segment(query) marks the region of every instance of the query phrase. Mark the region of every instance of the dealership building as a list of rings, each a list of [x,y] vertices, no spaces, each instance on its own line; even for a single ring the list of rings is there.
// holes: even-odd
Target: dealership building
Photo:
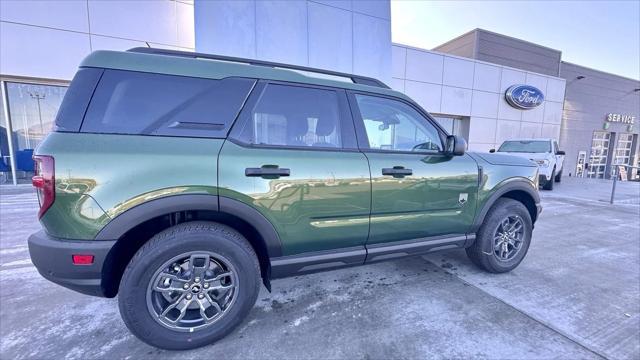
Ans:
[[[31,153],[51,128],[56,112],[79,63],[84,56],[95,50],[123,50],[141,46],[210,53],[301,65],[375,77],[416,100],[452,133],[465,137],[472,151],[485,151],[496,147],[508,138],[555,138],[566,153],[564,175],[609,179],[617,164],[639,165],[640,80],[626,78],[562,61],[561,51],[477,28],[429,51],[391,42],[390,5],[388,1],[315,0],[297,1],[225,1],[175,0],[145,1],[46,1],[0,1],[0,78],[2,85],[0,131],[0,171],[7,182],[26,182],[31,177]],[[532,107],[520,106],[507,96],[519,85],[526,85],[525,89],[535,89],[540,96]]]

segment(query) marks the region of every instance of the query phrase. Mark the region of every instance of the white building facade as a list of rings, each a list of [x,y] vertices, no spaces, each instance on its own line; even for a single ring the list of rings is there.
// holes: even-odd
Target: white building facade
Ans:
[[[375,77],[387,83],[391,80],[391,17],[389,1],[361,0],[321,0],[277,1],[248,0],[244,1],[195,1],[195,38],[196,50],[200,52],[264,60],[306,66]]]
[[[150,45],[154,47],[193,51],[195,47],[194,18],[193,0],[132,1],[72,0],[4,1],[0,2],[0,37],[1,49],[0,56],[1,74],[6,76],[49,79],[67,81],[71,80],[81,60],[93,50],[125,50],[133,47]]]
[[[415,100],[451,131],[468,139],[470,150],[485,151],[500,145],[505,139],[546,137],[558,139],[560,133],[565,87],[565,79],[526,71],[466,58],[401,45],[393,44],[392,60],[393,68],[391,85],[394,89],[403,92]],[[536,108],[528,110],[520,110],[509,105],[505,99],[505,91],[514,84],[525,84],[535,86],[545,94],[544,102]]]

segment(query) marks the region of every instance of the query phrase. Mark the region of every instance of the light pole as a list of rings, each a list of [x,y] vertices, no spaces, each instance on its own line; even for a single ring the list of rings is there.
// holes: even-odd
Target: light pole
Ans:
[[[29,94],[32,98],[36,99],[37,103],[39,119],[39,121],[41,129],[41,135],[44,135],[44,129],[41,112],[41,107],[40,100],[45,99],[46,95],[38,93],[39,92],[29,92]]]

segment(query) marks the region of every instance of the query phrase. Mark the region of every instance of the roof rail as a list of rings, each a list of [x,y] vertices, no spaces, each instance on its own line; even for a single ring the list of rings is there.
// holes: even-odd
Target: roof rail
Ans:
[[[308,67],[295,65],[272,62],[252,59],[192,52],[142,47],[134,47],[126,51],[131,52],[164,55],[193,58],[199,58],[232,62],[261,66],[277,68],[281,68],[301,71],[317,73],[346,78],[350,79],[353,83],[390,89],[389,87],[381,81],[374,78],[344,73]]]

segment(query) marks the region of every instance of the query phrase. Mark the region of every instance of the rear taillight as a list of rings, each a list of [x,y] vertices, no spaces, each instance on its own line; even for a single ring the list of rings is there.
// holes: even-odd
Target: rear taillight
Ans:
[[[72,263],[75,265],[92,265],[94,261],[94,255],[82,254],[72,254]]]
[[[55,169],[54,158],[50,156],[38,155],[34,155],[33,158],[35,163],[34,170],[35,173],[32,179],[32,184],[36,189],[40,206],[38,217],[41,218],[54,202],[55,198]]]

